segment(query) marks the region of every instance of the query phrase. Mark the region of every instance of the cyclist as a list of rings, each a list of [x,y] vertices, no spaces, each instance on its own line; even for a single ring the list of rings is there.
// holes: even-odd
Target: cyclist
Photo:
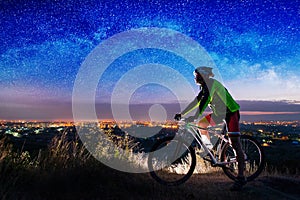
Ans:
[[[246,184],[246,180],[243,173],[244,169],[244,154],[241,145],[240,140],[239,117],[240,119],[239,111],[240,107],[233,98],[225,87],[217,80],[213,79],[214,75],[211,67],[202,66],[195,69],[194,73],[195,79],[196,84],[200,85],[200,91],[196,98],[180,113],[175,115],[174,119],[178,120],[182,118],[180,117],[186,115],[193,110],[197,108],[195,115],[187,118],[188,121],[193,121],[198,118],[203,113],[207,106],[211,107],[212,113],[205,116],[199,120],[198,125],[206,129],[209,126],[213,126],[221,122],[225,118],[228,128],[228,135],[231,141],[233,147],[237,153],[238,171],[238,175],[234,183],[230,189],[233,190],[240,190]],[[209,138],[208,131],[201,131],[202,134]]]

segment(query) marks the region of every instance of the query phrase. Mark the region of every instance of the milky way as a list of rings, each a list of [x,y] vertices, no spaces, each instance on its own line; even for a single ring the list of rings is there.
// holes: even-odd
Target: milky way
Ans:
[[[253,1],[249,0],[231,1],[175,1],[171,0],[155,1],[134,1],[129,0],[117,1],[61,1],[22,1],[18,3],[10,1],[0,1],[0,85],[2,89],[0,96],[0,106],[3,113],[0,118],[19,118],[20,114],[33,108],[34,113],[47,112],[57,103],[63,105],[71,101],[73,85],[80,66],[90,52],[103,41],[116,34],[121,32],[143,27],[151,27],[166,28],[177,31],[192,38],[205,48],[214,60],[225,82],[233,92],[238,99],[251,100],[300,100],[299,92],[300,86],[300,41],[299,26],[300,4],[299,0],[289,1]],[[99,89],[103,92],[96,95],[101,103],[109,100],[112,89],[120,77],[122,70],[128,71],[140,63],[137,57],[151,61],[168,65],[180,71],[192,84],[192,66],[165,52],[153,54],[141,51],[134,55],[137,59],[130,65],[130,55],[124,56],[121,61],[126,64],[121,66],[116,63],[106,71],[106,78],[102,78],[99,83]],[[168,98],[174,98],[171,94],[155,99],[155,94],[164,94],[168,93],[167,89],[148,85],[142,90],[138,90],[133,97],[138,103],[145,94],[155,101]],[[40,118],[42,114],[28,115],[28,118]],[[258,87],[253,87],[254,80]],[[107,83],[101,85],[101,81]]]

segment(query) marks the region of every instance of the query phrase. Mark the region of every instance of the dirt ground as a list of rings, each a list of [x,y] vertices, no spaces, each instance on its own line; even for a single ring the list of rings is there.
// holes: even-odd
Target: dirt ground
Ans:
[[[27,181],[22,181],[23,185],[15,185],[14,190],[1,197],[1,199],[70,199],[74,200],[79,199],[99,199],[103,200],[108,199],[148,199],[163,200],[186,199],[190,200],[197,199],[233,199],[258,200],[262,199],[283,200],[296,200],[300,199],[300,179],[293,177],[262,175],[245,186],[242,191],[234,192],[228,190],[233,182],[221,172],[217,172],[209,174],[195,174],[185,183],[179,186],[168,187],[159,184],[148,174],[131,174],[110,170],[105,171],[105,175],[101,172],[86,170],[80,171],[76,170],[65,173],[61,173],[46,175],[33,174]]]

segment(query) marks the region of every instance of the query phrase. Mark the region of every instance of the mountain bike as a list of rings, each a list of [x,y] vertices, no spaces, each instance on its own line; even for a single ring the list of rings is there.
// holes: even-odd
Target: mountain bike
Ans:
[[[233,180],[237,177],[238,171],[236,153],[232,147],[228,135],[228,131],[226,121],[216,126],[207,128],[203,128],[192,122],[186,122],[185,119],[181,119],[178,123],[179,128],[174,137],[166,137],[157,141],[152,148],[148,158],[148,166],[152,177],[161,184],[172,186],[181,184],[188,180],[194,172],[196,165],[196,151],[201,153],[203,159],[211,163],[211,166],[216,167],[221,167],[226,175]],[[263,171],[265,164],[265,155],[261,146],[253,137],[246,135],[240,135],[241,143],[245,158],[245,165],[244,174],[248,182],[254,180]],[[216,141],[212,149],[208,148],[201,134],[201,130],[208,130],[210,135],[215,136]]]

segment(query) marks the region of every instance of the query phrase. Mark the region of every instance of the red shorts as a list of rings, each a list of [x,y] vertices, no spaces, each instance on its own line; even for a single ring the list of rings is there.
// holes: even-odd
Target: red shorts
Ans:
[[[227,113],[225,119],[225,120],[227,124],[228,132],[240,132],[240,128],[239,124],[240,116],[239,111],[235,111],[237,112]],[[213,114],[208,114],[210,115],[206,115],[205,117],[210,124],[211,126],[215,126],[217,124],[221,123],[222,121],[223,120],[217,117]]]

